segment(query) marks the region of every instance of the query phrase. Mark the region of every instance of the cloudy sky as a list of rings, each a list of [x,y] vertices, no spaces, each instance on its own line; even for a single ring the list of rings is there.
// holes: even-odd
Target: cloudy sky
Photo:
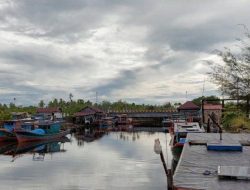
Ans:
[[[0,0],[0,103],[10,103],[15,97],[17,104],[35,104],[42,99],[47,101],[53,98],[61,98],[68,99],[69,93],[73,94],[75,99],[81,98],[95,101],[95,95],[97,91],[99,101],[106,100],[115,101],[121,99],[131,102],[160,104],[170,101],[185,101],[186,91],[189,99],[202,95],[203,84],[205,79],[205,95],[218,94],[214,85],[209,82],[206,73],[209,69],[204,60],[216,59],[212,50],[234,45],[236,37],[242,37],[243,31],[239,24],[250,26],[250,0],[159,0],[155,1],[149,0]]]

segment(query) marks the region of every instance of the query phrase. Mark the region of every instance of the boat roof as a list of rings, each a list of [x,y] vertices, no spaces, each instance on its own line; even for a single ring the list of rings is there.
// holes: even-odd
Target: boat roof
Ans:
[[[242,190],[249,189],[250,182],[246,180],[233,180],[219,179],[217,174],[218,170],[218,166],[229,166],[227,167],[236,166],[249,167],[250,149],[250,134],[235,134],[223,133],[222,136],[223,140],[220,142],[220,137],[218,133],[187,133],[187,139],[189,143],[185,143],[182,154],[177,167],[175,173],[173,177],[173,183],[175,188],[194,189],[217,189],[224,190],[233,189]],[[215,151],[207,150],[207,144],[217,144],[221,145],[222,144],[239,145],[239,144],[243,146],[242,151]],[[197,143],[197,145],[191,145],[189,144],[196,141],[201,143]],[[248,146],[244,146],[244,145],[248,142]],[[203,142],[203,146],[201,142]]]
[[[202,126],[201,128],[198,122],[175,122],[174,125],[174,132],[177,133],[182,133],[197,132],[195,133],[199,132],[197,133],[205,132],[204,128]]]
[[[16,119],[6,120],[3,122],[26,122],[35,121],[33,119],[29,118],[25,118],[21,119]]]
[[[53,121],[47,120],[49,121],[41,121],[37,124],[40,126],[46,126],[44,125],[48,126],[46,125],[58,124],[63,123],[58,121]]]

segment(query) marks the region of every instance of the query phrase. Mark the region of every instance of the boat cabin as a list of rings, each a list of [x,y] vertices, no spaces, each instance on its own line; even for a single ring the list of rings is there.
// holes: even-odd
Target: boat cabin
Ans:
[[[35,129],[35,125],[34,122],[26,122],[22,124],[21,125],[21,129],[26,131],[30,131]]]
[[[187,139],[185,139],[188,133],[203,133],[205,132],[204,128],[200,126],[198,122],[176,122],[178,123],[174,123],[174,130],[175,142],[179,142],[184,144],[186,140]]]
[[[36,114],[32,117],[39,118],[39,120],[63,120],[63,116],[62,109],[58,107],[52,107],[48,108],[49,107],[45,108],[39,108],[36,110]]]
[[[52,123],[42,123],[38,125],[39,127],[39,128],[44,130],[46,134],[52,134],[59,133],[61,128],[61,124],[59,122],[56,122]]]
[[[11,132],[15,129],[21,128],[21,125],[22,121],[20,120],[7,120],[9,121],[5,121],[3,125],[3,128],[10,132]]]

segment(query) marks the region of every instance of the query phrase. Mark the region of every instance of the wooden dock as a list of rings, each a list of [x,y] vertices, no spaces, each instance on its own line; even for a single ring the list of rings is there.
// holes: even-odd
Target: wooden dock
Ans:
[[[221,179],[221,176],[226,175],[231,172],[224,168],[228,168],[228,169],[237,167],[236,170],[241,171],[246,171],[238,167],[240,166],[245,168],[250,166],[249,162],[250,156],[250,134],[237,134],[223,133],[221,141],[219,133],[205,133],[195,134],[189,133],[187,136],[188,143],[185,144],[183,150],[182,154],[173,177],[173,185],[175,190],[202,189],[217,189],[224,190],[233,189],[242,190],[249,189],[249,176],[245,176],[245,180],[236,180],[234,175],[225,179]],[[224,174],[219,175],[219,168],[223,165]],[[242,174],[236,174],[243,179]],[[209,146],[213,146],[213,149],[208,148]],[[242,149],[237,147],[241,147],[242,145]]]

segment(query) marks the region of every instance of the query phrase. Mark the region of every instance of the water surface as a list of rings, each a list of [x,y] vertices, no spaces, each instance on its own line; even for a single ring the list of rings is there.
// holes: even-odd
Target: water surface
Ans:
[[[153,150],[154,139],[159,138],[162,144],[166,160],[171,160],[170,153],[166,154],[166,145],[170,138],[168,134],[160,133],[137,132],[139,133],[114,132],[105,135],[99,139],[92,142],[84,142],[81,138],[77,138],[73,135],[69,135],[71,142],[61,143],[63,142],[55,142],[51,144],[41,145],[35,148],[28,149],[22,152],[23,147],[19,148],[20,152],[14,156],[0,154],[0,189],[9,190],[100,190],[105,189],[110,190],[114,189],[127,190],[131,189],[140,190],[151,190],[153,189],[162,190],[167,188],[167,182],[159,155],[156,155]],[[6,154],[13,154],[13,151],[9,150]],[[10,147],[13,145],[7,145]]]

